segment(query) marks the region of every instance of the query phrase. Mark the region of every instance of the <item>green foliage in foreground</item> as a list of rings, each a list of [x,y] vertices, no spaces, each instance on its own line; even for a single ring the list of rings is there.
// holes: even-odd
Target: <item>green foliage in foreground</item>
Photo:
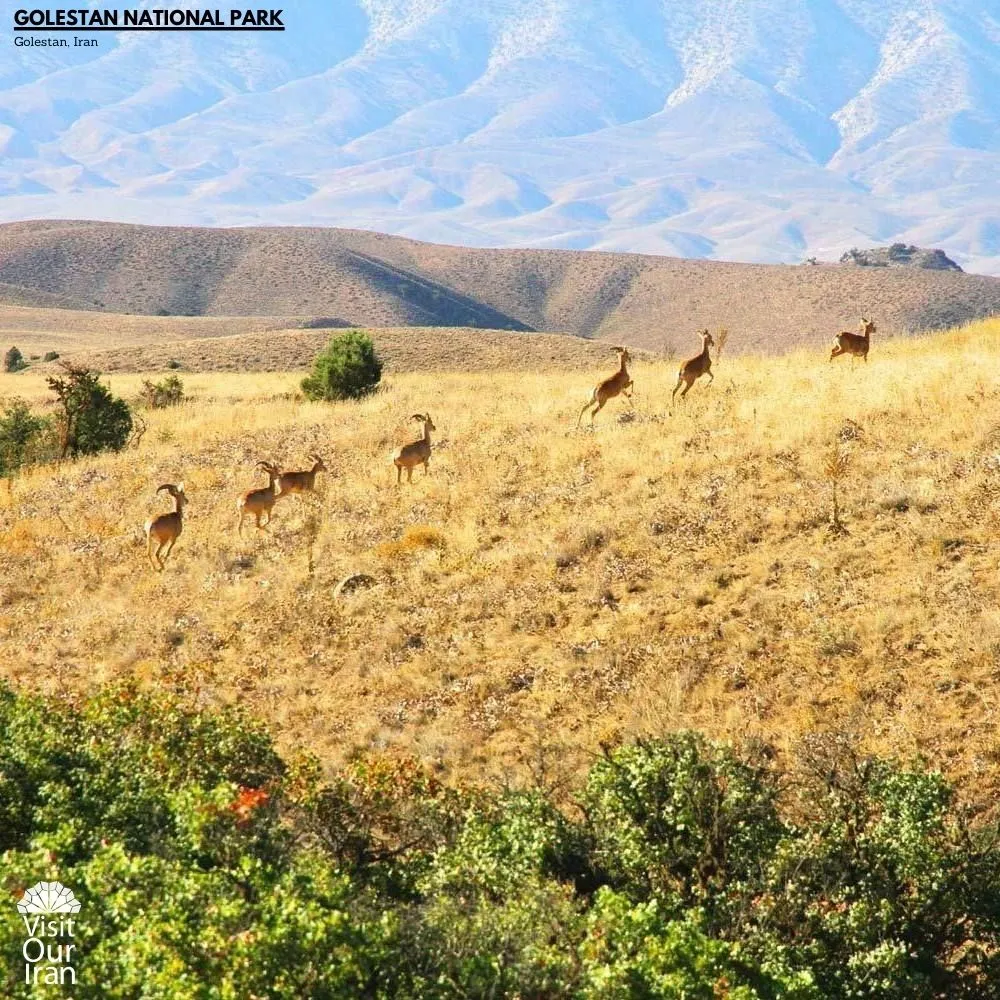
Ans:
[[[991,998],[1000,995],[1000,856],[992,830],[969,828],[940,775],[839,751],[813,752],[793,775],[686,733],[617,749],[594,765],[575,803],[558,806],[541,790],[491,792],[444,788],[408,758],[362,759],[329,783],[310,759],[281,760],[265,732],[237,713],[199,711],[177,698],[114,687],[77,708],[0,689],[0,899],[0,996],[15,998],[64,996],[64,988],[23,984],[25,929],[13,906],[24,888],[40,880],[64,882],[83,904],[76,918],[76,997],[109,1000],[232,998],[471,997],[704,1000]]]
[[[332,337],[327,346],[314,360],[312,372],[301,382],[302,390],[309,399],[331,401],[361,398],[375,391],[381,381],[382,365],[369,336],[359,331],[354,330]]]

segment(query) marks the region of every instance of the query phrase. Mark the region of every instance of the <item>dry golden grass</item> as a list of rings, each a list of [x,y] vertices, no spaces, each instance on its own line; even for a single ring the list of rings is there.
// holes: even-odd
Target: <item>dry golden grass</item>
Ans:
[[[997,572],[997,519],[1000,514],[1000,321],[930,338],[875,344],[868,364],[801,352],[774,360],[722,358],[712,388],[703,380],[668,414],[675,364],[636,363],[636,417],[619,398],[607,405],[592,431],[573,426],[593,383],[613,370],[613,359],[588,374],[394,375],[383,393],[359,403],[325,406],[291,399],[292,375],[199,375],[186,380],[196,399],[178,410],[147,413],[149,430],[137,450],[30,472],[0,491],[0,671],[19,684],[46,690],[80,690],[117,676],[192,690],[205,703],[240,701],[265,718],[288,744],[306,745],[333,765],[361,747],[405,745],[452,774],[479,775],[578,765],[605,740],[685,726],[735,738],[761,737],[781,749],[816,727],[855,731],[871,749],[924,753],[983,797],[999,791],[1000,576]],[[236,499],[264,477],[252,468],[259,458],[299,468],[312,450],[327,459],[317,498],[279,501],[270,531],[236,538]],[[184,532],[162,575],[145,564],[141,524],[168,505],[155,486],[182,478],[190,497]],[[438,427],[429,475],[397,488],[389,453],[415,434],[410,414],[429,409]],[[38,375],[0,378],[0,395],[46,395]],[[336,584],[352,572],[371,575],[375,585],[334,596]],[[112,376],[113,389],[131,395],[139,377]],[[835,484],[842,529],[831,526]]]

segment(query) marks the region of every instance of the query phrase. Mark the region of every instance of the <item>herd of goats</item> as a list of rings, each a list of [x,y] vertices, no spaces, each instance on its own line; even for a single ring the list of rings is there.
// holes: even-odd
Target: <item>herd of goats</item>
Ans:
[[[316,475],[327,468],[320,456],[312,453],[313,467],[302,471],[280,471],[273,463],[261,462],[256,465],[268,475],[268,486],[246,492],[237,503],[239,515],[238,533],[242,535],[243,524],[248,517],[253,517],[256,528],[267,529],[275,503],[286,496],[314,492]],[[182,484],[162,484],[156,492],[166,491],[174,500],[175,510],[151,519],[146,523],[147,557],[155,569],[162,572],[164,564],[182,530],[184,505],[188,502]],[[579,414],[577,427],[585,414],[589,409],[591,425],[596,415],[610,399],[622,394],[632,407],[631,390],[633,382],[627,368],[631,356],[625,347],[613,347],[619,355],[619,370],[593,388],[591,396]],[[436,428],[428,413],[414,415],[412,419],[423,423],[423,436],[395,450],[392,457],[399,485],[404,469],[407,474],[407,482],[412,482],[413,469],[422,464],[426,475],[431,454],[431,434]],[[713,381],[710,350],[717,343],[706,328],[701,332],[702,352],[681,364],[671,401],[683,384],[682,400],[700,376],[707,375]],[[838,335],[829,360],[844,354],[867,360],[871,335],[876,329],[874,322],[862,317],[859,334],[843,332]]]

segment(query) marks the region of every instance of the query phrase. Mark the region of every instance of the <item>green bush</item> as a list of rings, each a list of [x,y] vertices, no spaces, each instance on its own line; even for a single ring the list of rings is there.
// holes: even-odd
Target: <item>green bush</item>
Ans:
[[[143,381],[139,399],[147,406],[152,409],[165,408],[179,404],[184,401],[183,383],[177,375],[171,375],[159,382],[154,383],[148,380]]]
[[[0,475],[8,476],[17,471],[23,466],[54,458],[58,451],[51,422],[48,418],[33,415],[24,400],[15,399],[7,404],[0,419]]]
[[[131,412],[126,402],[112,394],[109,388],[101,383],[99,373],[64,362],[64,375],[46,378],[48,385],[56,395],[60,407],[59,428],[62,443],[61,457],[92,454],[107,450],[119,451],[128,443],[133,425]]]
[[[55,351],[49,351],[44,354],[43,359],[42,357],[43,362],[50,362],[56,360],[60,357],[59,353]]]
[[[611,883],[643,900],[655,895],[679,913],[693,906],[707,907],[710,912],[733,901],[735,888],[752,886],[762,858],[772,854],[784,831],[775,806],[778,789],[765,768],[739,759],[731,749],[714,746],[695,734],[683,733],[673,739],[624,747],[593,765],[584,793],[584,805],[593,830],[595,857]]]
[[[25,369],[28,365],[21,352],[16,346],[12,346],[4,355],[4,370],[8,373],[13,373]]]
[[[115,686],[74,707],[63,700],[22,695],[0,686],[0,894],[10,901],[38,880],[64,882],[79,898],[75,996],[87,1000],[224,997],[397,998],[534,997],[549,1000],[773,1000],[990,998],[1000,982],[1000,853],[994,826],[969,826],[940,775],[844,753],[789,774],[688,733],[619,748],[594,765],[578,802],[556,804],[542,790],[504,791],[444,787],[409,757],[360,757],[330,783],[312,758],[281,759],[264,729],[236,710],[204,711],[177,695]],[[53,994],[23,982],[25,927],[9,914],[0,920],[0,995],[16,1000]]]
[[[301,383],[302,390],[309,399],[330,401],[361,398],[375,391],[381,381],[382,364],[369,337],[360,331],[353,330],[331,338],[325,350],[314,359],[312,372]]]

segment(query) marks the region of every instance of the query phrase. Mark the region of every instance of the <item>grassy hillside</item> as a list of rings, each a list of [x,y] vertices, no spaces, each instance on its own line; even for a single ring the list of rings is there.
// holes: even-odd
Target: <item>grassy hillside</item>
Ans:
[[[515,333],[508,331],[406,327],[367,330],[389,372],[437,371],[448,372],[485,371],[528,371],[593,368],[614,357],[607,343],[558,334]],[[75,353],[73,359],[104,372],[148,372],[178,365],[186,372],[283,372],[309,369],[316,355],[337,331],[284,329],[264,332],[135,345]],[[649,353],[634,349],[637,356]]]
[[[754,265],[632,254],[545,250],[491,250],[435,245],[377,233],[339,229],[274,227],[227,229],[137,226],[96,222],[52,220],[0,225],[0,302],[29,306],[68,306],[81,310],[187,316],[325,317],[329,325],[470,327],[554,331],[622,342],[659,352],[686,352],[697,328],[725,326],[734,331],[733,352],[778,353],[803,345],[818,345],[840,329],[854,329],[861,311],[875,314],[882,335],[946,327],[1000,312],[1000,279],[952,272],[829,265],[813,266]]]
[[[332,335],[321,319],[277,317],[153,317],[0,305],[0,350],[16,345],[26,357],[40,358],[50,351],[106,372],[132,372],[155,371],[178,365],[188,371],[290,371],[306,368]],[[395,327],[368,330],[390,371],[567,369],[602,363],[610,355],[608,343],[559,334],[519,334],[511,331],[464,328]]]
[[[608,404],[593,431],[573,427],[591,386],[611,365],[580,373],[409,374],[391,376],[384,392],[361,403],[324,406],[294,399],[295,376],[208,374],[185,379],[195,399],[178,410],[146,413],[149,430],[136,451],[28,473],[0,490],[0,672],[20,684],[48,691],[84,689],[115,676],[193,690],[205,704],[240,701],[270,721],[288,744],[307,745],[333,765],[362,747],[407,746],[450,773],[468,776],[583,766],[602,741],[685,726],[736,739],[759,736],[780,750],[815,728],[856,733],[873,750],[922,751],[984,799],[1000,790],[997,691],[1000,662],[1000,578],[996,571],[996,522],[1000,513],[999,320],[937,336],[877,344],[868,364],[799,352],[773,360],[722,357],[713,386],[699,385],[669,414],[675,364],[637,363],[635,418],[620,399]],[[237,496],[260,481],[252,466],[263,457],[298,468],[313,450],[332,468],[315,502],[290,498],[277,506],[271,532],[239,540],[235,533]],[[167,506],[155,486],[182,478],[190,494],[185,529],[165,573],[157,576],[144,561],[142,523]],[[439,429],[429,476],[397,489],[388,453],[415,433],[409,415],[429,408]],[[47,397],[40,375],[0,376],[0,396]],[[335,596],[336,583],[352,572],[371,574],[375,587]],[[138,376],[111,376],[115,392],[135,394]],[[838,469],[839,530],[832,527],[833,470]]]

